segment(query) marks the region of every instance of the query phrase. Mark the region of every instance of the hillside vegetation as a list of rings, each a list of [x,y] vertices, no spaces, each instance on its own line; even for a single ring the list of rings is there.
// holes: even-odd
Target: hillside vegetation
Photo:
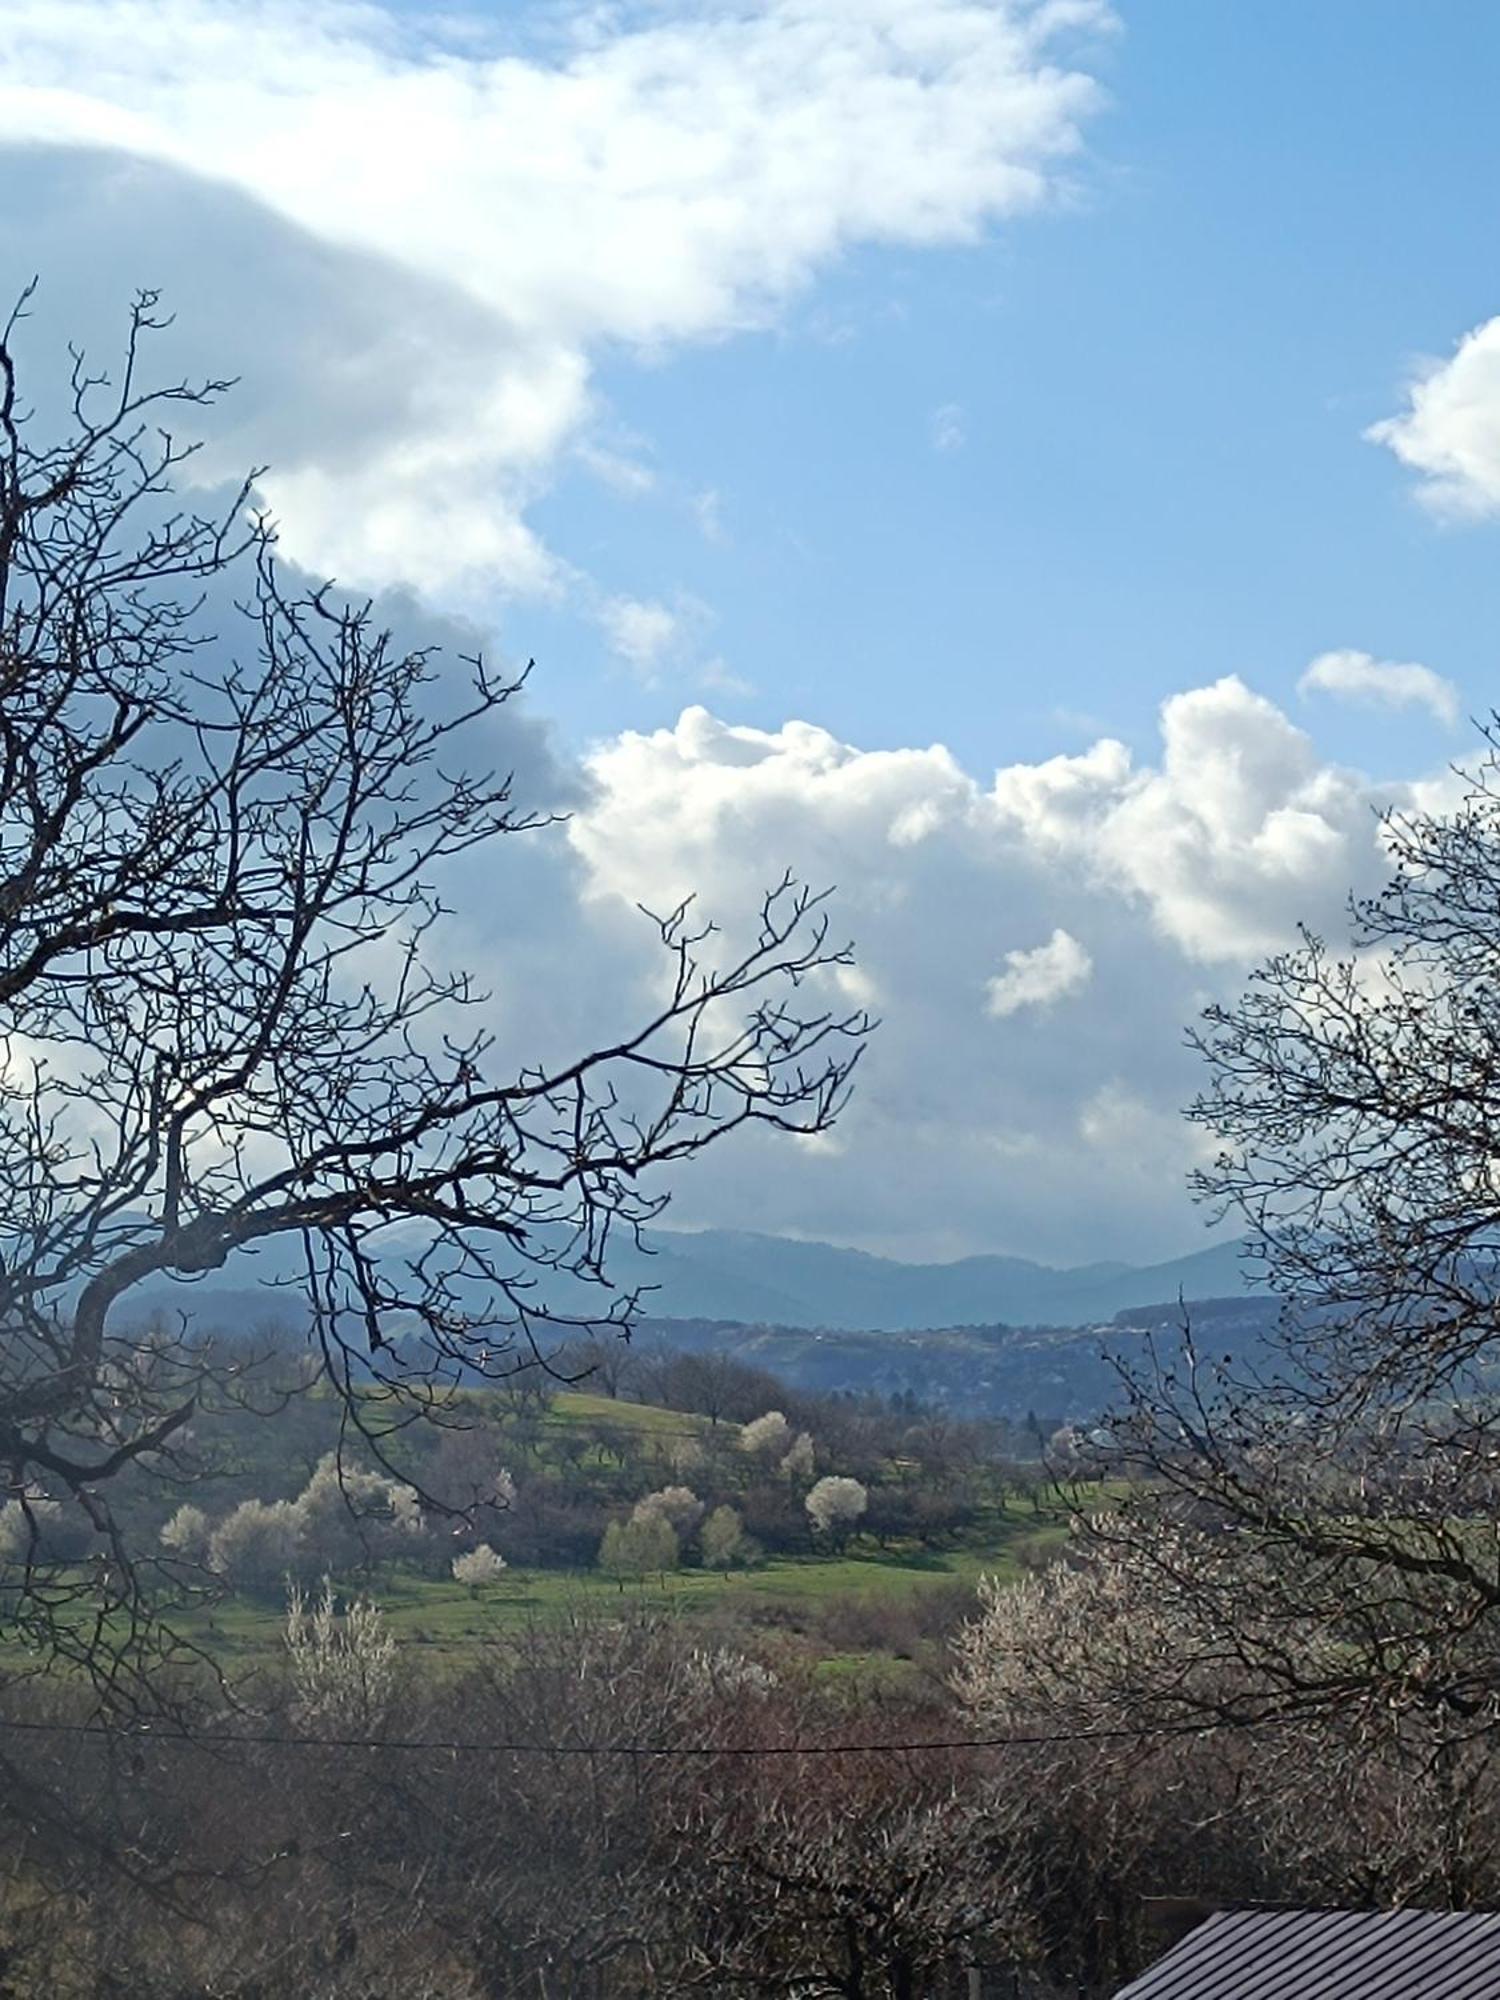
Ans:
[[[591,1349],[564,1358],[583,1379],[569,1388],[533,1369],[505,1389],[455,1391],[421,1428],[385,1428],[385,1405],[371,1392],[363,1436],[334,1397],[297,1377],[290,1353],[264,1354],[243,1405],[203,1416],[192,1440],[197,1475],[188,1489],[136,1478],[123,1486],[119,1505],[141,1545],[156,1548],[157,1586],[181,1632],[223,1660],[275,1656],[283,1646],[288,1588],[315,1592],[327,1577],[343,1601],[364,1596],[383,1607],[393,1636],[448,1664],[540,1617],[643,1611],[766,1633],[804,1665],[878,1655],[941,1670],[941,1640],[968,1608],[981,1573],[1015,1576],[1065,1533],[1061,1493],[1039,1461],[1010,1451],[1036,1442],[1009,1426],[958,1421],[905,1399],[808,1395],[723,1355],[652,1352],[630,1357],[631,1395],[591,1387]],[[51,1502],[0,1509],[0,1561],[30,1550],[36,1574],[65,1576],[100,1556],[85,1515]],[[270,1398],[282,1406],[274,1425],[254,1413]]]

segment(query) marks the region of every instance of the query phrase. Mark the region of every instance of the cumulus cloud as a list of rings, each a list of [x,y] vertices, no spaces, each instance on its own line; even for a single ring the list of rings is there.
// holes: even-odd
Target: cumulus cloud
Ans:
[[[1233,678],[1178,694],[1162,705],[1159,747],[1147,758],[1106,737],[1079,754],[1008,767],[986,785],[940,745],[868,752],[806,722],[769,730],[729,724],[693,707],[670,729],[622,734],[591,758],[591,795],[568,829],[595,921],[620,924],[640,900],[657,907],[696,889],[704,912],[733,926],[754,914],[759,889],[788,865],[835,889],[834,922],[856,947],[859,999],[882,1018],[835,1156],[748,1145],[702,1162],[681,1191],[680,1220],[819,1233],[903,1254],[938,1255],[999,1247],[1058,1257],[1170,1254],[1192,1243],[1195,1221],[1181,1184],[1198,1140],[1177,1115],[1198,1081],[1181,1032],[1209,1000],[1234,995],[1255,960],[1287,941],[1301,919],[1338,938],[1350,890],[1370,891],[1384,874],[1377,810],[1436,798],[1418,783],[1383,786],[1331,763],[1275,705]],[[1021,940],[996,970],[996,933]]]
[[[1105,738],[1083,753],[1003,770],[995,778],[993,808],[1034,849],[1126,891],[1185,955],[1204,963],[1237,962],[1273,948],[1285,937],[1288,909],[1322,928],[1338,928],[1348,885],[1367,879],[1377,853],[1366,780],[1319,759],[1311,740],[1271,702],[1233,676],[1172,697],[1161,708],[1162,754],[1157,766],[1137,769],[1125,745]]]
[[[1100,93],[1069,53],[1079,34],[1109,24],[1102,0],[768,0],[758,6],[669,4],[646,11],[538,8],[502,25],[339,0],[12,0],[0,49],[0,130],[11,144],[106,152],[249,197],[293,231],[288,269],[317,281],[321,250],[364,261],[366,284],[336,349],[277,342],[285,368],[308,367],[334,412],[283,438],[266,490],[296,558],[353,583],[558,590],[568,575],[530,529],[526,511],[564,448],[585,438],[594,413],[593,357],[605,345],[647,350],[763,324],[826,263],[857,242],[956,243],[1049,199]],[[127,174],[113,178],[115,224],[132,227]],[[48,268],[67,254],[70,232],[46,243]]]
[[[987,989],[987,1010],[994,1018],[1004,1018],[1024,1008],[1047,1008],[1061,999],[1080,991],[1088,982],[1092,972],[1092,960],[1086,948],[1062,928],[1056,928],[1047,942],[1029,950],[1013,950],[1005,953],[1006,971],[990,980]]]
[[[1459,692],[1453,683],[1422,664],[1383,662],[1361,650],[1335,650],[1320,655],[1311,662],[1298,681],[1298,693],[1324,692],[1362,705],[1386,708],[1422,707],[1451,728],[1460,718]]]
[[[1404,411],[1369,428],[1366,437],[1391,449],[1400,461],[1423,477],[1419,495],[1435,513],[1457,516],[1487,516],[1500,511],[1500,317],[1493,318],[1466,334],[1449,360],[1431,362],[1412,380]]]

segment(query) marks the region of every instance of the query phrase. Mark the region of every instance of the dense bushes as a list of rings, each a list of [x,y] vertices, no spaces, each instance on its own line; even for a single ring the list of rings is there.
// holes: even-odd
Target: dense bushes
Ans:
[[[462,1676],[420,1680],[370,1609],[323,1596],[296,1608],[284,1662],[213,1713],[214,1741],[139,1731],[119,1740],[38,1730],[1,1733],[7,1788],[21,1802],[44,1786],[72,1815],[0,1834],[0,1954],[9,2000],[184,2000],[188,1994],[276,2000],[487,2000],[517,1992],[587,2000],[778,1990],[879,2000],[961,2000],[976,1963],[987,1994],[1102,1996],[1154,1953],[1145,1899],[1167,1892],[1212,1900],[1443,1904],[1456,1860],[1474,1907],[1500,1896],[1500,1786],[1486,1759],[1454,1743],[1446,1767],[1398,1727],[1356,1746],[1323,1727],[1162,1741],[1037,1740],[1026,1687],[966,1671],[1004,1636],[1005,1599],[993,1599],[955,1695],[938,1672],[884,1685],[878,1712],[799,1668],[784,1646],[730,1623],[692,1631],[637,1616],[558,1618],[482,1648]],[[940,1641],[965,1603],[943,1591],[901,1605],[827,1605],[825,1639],[941,1661]],[[12,1687],[0,1720],[77,1724],[85,1713],[58,1690]],[[1058,1614],[1051,1588],[1014,1600],[1017,1635]],[[968,1735],[1001,1739],[994,1748],[953,1749]]]

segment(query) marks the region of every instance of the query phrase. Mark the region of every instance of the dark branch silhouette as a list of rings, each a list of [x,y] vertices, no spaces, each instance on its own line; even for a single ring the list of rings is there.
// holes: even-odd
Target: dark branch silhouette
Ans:
[[[244,1366],[183,1327],[146,1338],[119,1330],[119,1305],[140,1284],[216,1272],[236,1253],[282,1238],[295,1245],[320,1373],[373,1453],[461,1379],[504,1376],[561,1328],[629,1322],[635,1300],[608,1287],[609,1241],[655,1216],[664,1200],[659,1173],[748,1124],[815,1134],[839,1114],[867,1023],[837,1006],[825,970],[845,963],[820,897],[786,878],[766,894],[751,941],[734,951],[686,904],[654,920],[667,974],[658,1006],[611,1041],[553,1069],[512,1067],[486,1024],[484,993],[443,959],[441,880],[449,863],[543,822],[513,804],[508,778],[474,763],[487,723],[520,686],[475,658],[445,667],[430,650],[403,651],[366,606],[285,586],[270,523],[250,511],[251,481],[213,515],[180,508],[171,488],[195,449],[169,423],[214,401],[227,383],[141,385],[141,346],[162,321],[154,293],[140,295],[115,381],[73,356],[71,425],[60,443],[39,442],[19,396],[14,347],[25,298],[0,339],[0,1492],[27,1526],[20,1584],[4,1589],[0,1628],[47,1658],[85,1666],[110,1698],[144,1698],[162,1679],[151,1593],[169,1567],[131,1547],[108,1498],[121,1473],[191,1478],[194,1412],[242,1389]],[[90,1561],[53,1561],[35,1523],[58,1502],[88,1522]],[[206,630],[204,591],[222,577],[243,578],[234,631]],[[598,1311],[578,1312],[578,1281],[598,1288]]]

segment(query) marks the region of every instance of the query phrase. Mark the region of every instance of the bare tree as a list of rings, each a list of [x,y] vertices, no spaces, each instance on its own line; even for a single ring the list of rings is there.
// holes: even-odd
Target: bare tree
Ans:
[[[559,1358],[558,1371],[563,1379],[588,1391],[599,1392],[614,1401],[629,1387],[638,1371],[639,1353],[617,1331],[571,1342]]]
[[[42,1497],[81,1515],[98,1555],[92,1565],[50,1565],[36,1536],[5,1599],[4,1635],[85,1665],[111,1697],[144,1696],[160,1637],[144,1609],[156,1561],[131,1545],[109,1500],[114,1481],[191,1473],[193,1413],[234,1386],[237,1362],[178,1327],[144,1337],[121,1330],[117,1308],[138,1285],[217,1271],[235,1253],[278,1241],[294,1250],[322,1377],[377,1460],[392,1432],[462,1376],[502,1379],[560,1328],[628,1322],[634,1302],[606,1288],[609,1241],[659,1212],[661,1170],[747,1124],[817,1132],[839,1113],[866,1023],[838,1008],[824,970],[844,962],[819,898],[786,879],[767,894],[747,944],[732,949],[686,904],[655,921],[664,957],[661,1002],[607,1044],[550,1067],[517,1067],[486,1027],[482,991],[442,957],[442,880],[455,861],[541,823],[513,804],[508,779],[477,764],[490,722],[519,686],[476,657],[447,667],[429,650],[404,651],[365,606],[289,588],[248,484],[215,516],[181,508],[171,487],[193,450],[170,426],[215,400],[226,383],[145,386],[141,349],[162,321],[150,292],[134,306],[122,366],[114,380],[73,356],[71,420],[59,442],[38,439],[17,385],[18,308],[0,338],[0,1443],[0,1488],[33,1523]],[[598,1312],[561,1311],[551,1285],[602,1286]],[[205,622],[227,577],[244,601],[228,633]]]
[[[1500,1177],[1500,983],[1500,762],[1494,740],[1455,811],[1389,817],[1383,826],[1393,872],[1382,892],[1355,906],[1353,949],[1339,957],[1312,936],[1267,962],[1236,1005],[1211,1008],[1197,1037],[1210,1079],[1192,1114],[1221,1139],[1219,1158],[1196,1178],[1199,1195],[1240,1222],[1277,1312],[1262,1349],[1224,1355],[1190,1324],[1129,1368],[1111,1440],[1140,1476],[1126,1502],[1078,1522],[1078,1551],[1137,1619],[1133,1644],[1108,1616],[1082,1620],[1075,1693],[1088,1686],[1114,1723],[1150,1728],[1267,1726],[1321,1718],[1337,1741],[1391,1742],[1455,1797],[1489,1756],[1500,1711]],[[1140,1607],[1170,1627],[1170,1643],[1147,1645]],[[1462,1895],[1462,1857],[1451,1868],[1454,1898]]]

